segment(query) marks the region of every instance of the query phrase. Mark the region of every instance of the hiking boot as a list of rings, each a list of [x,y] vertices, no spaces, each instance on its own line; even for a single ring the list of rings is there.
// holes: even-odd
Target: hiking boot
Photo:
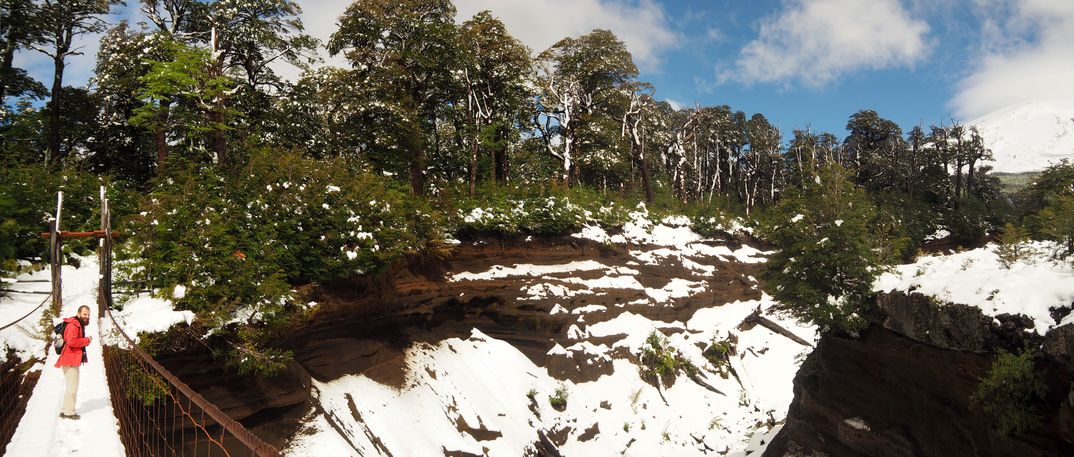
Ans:
[[[76,420],[80,419],[80,415],[78,414],[67,415],[62,413],[60,413],[60,417],[65,419],[69,419]]]

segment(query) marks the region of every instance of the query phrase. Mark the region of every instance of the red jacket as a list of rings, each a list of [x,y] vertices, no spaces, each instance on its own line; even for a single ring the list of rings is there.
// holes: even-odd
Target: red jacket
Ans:
[[[74,317],[70,317],[63,320],[67,323],[64,333],[64,337],[65,343],[55,367],[68,366],[80,366],[85,361],[84,351],[84,347],[90,344],[90,339],[84,336],[83,329],[80,320]]]

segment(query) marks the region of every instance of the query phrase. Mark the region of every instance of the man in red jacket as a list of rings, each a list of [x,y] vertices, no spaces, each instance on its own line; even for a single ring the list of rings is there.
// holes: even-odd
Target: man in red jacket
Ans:
[[[79,380],[79,366],[87,361],[86,354],[84,348],[90,344],[92,337],[86,337],[83,330],[89,323],[89,307],[84,305],[78,308],[77,316],[63,319],[67,324],[64,331],[64,344],[59,358],[55,366],[63,370],[66,385],[62,408],[60,414],[60,418],[77,419],[81,417],[75,413],[76,396]]]

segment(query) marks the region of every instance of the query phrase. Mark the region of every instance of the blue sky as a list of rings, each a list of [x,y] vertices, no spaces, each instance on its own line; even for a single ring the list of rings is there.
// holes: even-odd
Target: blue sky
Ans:
[[[738,110],[763,113],[787,135],[797,127],[844,135],[847,117],[861,109],[873,109],[906,128],[953,119],[965,121],[997,109],[1033,99],[1074,99],[1074,1],[1070,0],[478,0],[455,0],[461,21],[486,8],[504,21],[510,31],[537,53],[567,35],[578,35],[596,28],[609,28],[624,40],[641,69],[641,78],[656,85],[658,97],[680,105],[729,105]],[[350,2],[341,0],[299,0],[308,32],[324,41],[335,29],[335,20]],[[91,36],[83,42],[85,55],[72,58],[67,82],[85,85],[91,75],[97,39]],[[51,81],[51,66],[41,55],[23,54],[16,61],[42,81]],[[136,1],[129,0],[127,6],[118,8],[109,20],[140,20]]]

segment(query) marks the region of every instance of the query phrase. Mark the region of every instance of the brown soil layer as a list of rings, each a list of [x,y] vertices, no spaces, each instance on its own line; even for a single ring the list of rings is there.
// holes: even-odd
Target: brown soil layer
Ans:
[[[659,247],[634,245],[603,245],[592,241],[561,237],[533,238],[529,241],[486,239],[464,241],[448,258],[412,257],[396,261],[377,274],[360,276],[316,287],[308,297],[320,305],[310,322],[275,344],[278,348],[294,352],[294,363],[273,378],[257,380],[232,374],[209,362],[210,355],[202,348],[163,358],[162,363],[202,395],[274,445],[281,446],[299,429],[302,416],[313,408],[310,396],[310,377],[325,382],[350,374],[361,374],[387,385],[402,387],[408,368],[405,359],[405,349],[417,342],[435,343],[451,337],[469,337],[472,328],[511,344],[540,366],[556,366],[551,375],[574,379],[595,379],[610,370],[610,366],[563,366],[562,361],[550,360],[546,353],[557,343],[568,346],[567,330],[573,323],[583,327],[614,318],[626,310],[656,320],[686,322],[697,309],[760,297],[760,288],[748,276],[758,277],[762,266],[712,258],[690,258],[692,262],[716,267],[712,275],[691,271],[676,257],[663,258],[658,265],[643,265],[629,251],[648,251]],[[498,265],[509,267],[519,264],[556,265],[592,259],[610,268],[625,267],[637,270],[636,279],[645,287],[661,289],[674,278],[707,282],[706,292],[657,304],[625,304],[648,297],[644,290],[610,289],[568,297],[530,298],[523,289],[535,283],[555,283],[577,291],[586,287],[556,280],[567,278],[595,279],[606,275],[604,270],[553,274],[540,278],[525,276],[469,281],[448,281],[452,275],[464,272],[479,273]],[[549,314],[557,304],[569,311],[588,305],[603,305],[608,310],[587,313],[579,325],[576,313]],[[713,242],[738,249],[737,241]]]
[[[568,346],[566,331],[579,317],[571,313],[550,314],[556,303],[569,311],[588,305],[604,305],[608,310],[585,314],[585,324],[592,325],[628,311],[659,321],[686,321],[697,309],[761,297],[759,289],[746,276],[759,276],[760,266],[697,257],[691,261],[716,267],[715,273],[703,277],[683,266],[677,258],[666,258],[657,265],[641,265],[628,251],[654,249],[646,246],[606,246],[586,240],[552,238],[516,243],[502,243],[494,241],[464,243],[446,260],[410,259],[393,264],[384,273],[341,281],[320,287],[313,298],[321,305],[319,313],[306,329],[284,343],[284,347],[295,351],[295,357],[317,380],[332,380],[345,374],[364,373],[384,383],[399,386],[403,381],[402,353],[414,341],[435,342],[454,336],[467,337],[473,327],[491,336],[511,343],[538,365],[545,366],[546,354],[557,342]],[[527,284],[555,282],[555,278],[594,279],[605,275],[605,271],[583,271],[550,275],[538,280],[527,276],[467,281],[448,281],[449,276],[463,272],[484,272],[497,265],[510,266],[518,264],[555,265],[592,259],[609,267],[627,267],[641,272],[635,276],[645,287],[662,288],[675,277],[708,282],[706,292],[655,306],[641,304],[621,306],[647,297],[644,290],[614,289],[572,296],[532,299],[522,290]],[[560,283],[574,290],[585,289],[581,285]]]

